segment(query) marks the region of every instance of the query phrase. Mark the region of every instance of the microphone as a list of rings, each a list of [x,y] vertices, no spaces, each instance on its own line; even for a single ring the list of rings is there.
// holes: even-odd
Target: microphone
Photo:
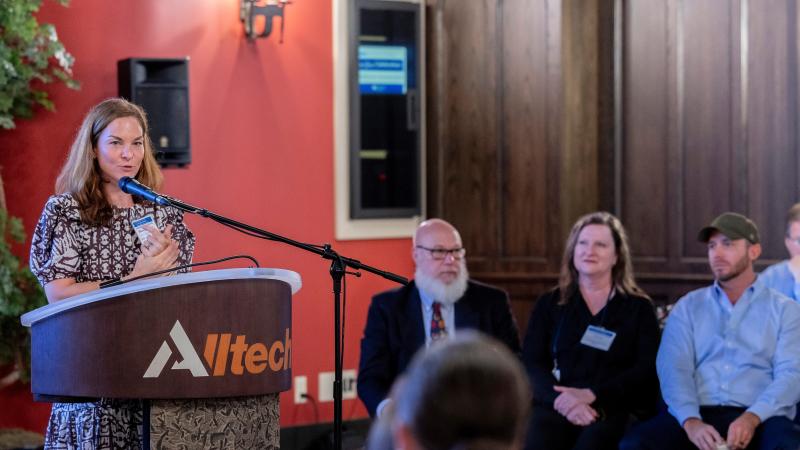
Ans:
[[[148,187],[129,177],[125,176],[120,179],[118,183],[119,188],[124,192],[129,194],[138,196],[161,206],[167,206],[171,205],[170,201],[167,198],[156,193]]]

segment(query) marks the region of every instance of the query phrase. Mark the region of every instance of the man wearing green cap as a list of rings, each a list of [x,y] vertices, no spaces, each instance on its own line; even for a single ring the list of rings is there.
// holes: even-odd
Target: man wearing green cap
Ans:
[[[668,318],[657,357],[657,368],[663,396],[669,410],[633,429],[620,445],[620,449],[699,449],[703,450],[732,449],[757,449],[761,450],[800,449],[800,427],[792,422],[800,396],[800,304],[769,288],[756,275],[752,264],[761,254],[757,227],[749,218],[735,213],[723,213],[699,232],[698,239],[707,244],[709,264],[715,279],[714,285],[690,292],[678,302]]]

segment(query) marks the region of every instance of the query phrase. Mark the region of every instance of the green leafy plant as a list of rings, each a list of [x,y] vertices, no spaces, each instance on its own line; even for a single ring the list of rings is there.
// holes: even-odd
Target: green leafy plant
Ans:
[[[11,129],[15,127],[15,118],[27,118],[32,117],[36,104],[52,112],[54,105],[47,93],[40,88],[43,83],[50,83],[57,80],[74,89],[79,89],[79,83],[73,79],[71,71],[75,58],[66,51],[63,45],[59,40],[54,26],[50,24],[39,24],[34,15],[39,9],[43,0],[0,0],[0,128]],[[55,0],[65,7],[69,0]]]
[[[21,380],[26,381],[30,378],[30,333],[28,328],[21,326],[20,317],[24,313],[46,304],[46,298],[38,281],[26,266],[21,266],[19,260],[11,251],[10,244],[14,242],[21,243],[25,241],[25,235],[22,223],[20,219],[9,216],[5,209],[0,208],[0,365],[13,365],[18,372]]]

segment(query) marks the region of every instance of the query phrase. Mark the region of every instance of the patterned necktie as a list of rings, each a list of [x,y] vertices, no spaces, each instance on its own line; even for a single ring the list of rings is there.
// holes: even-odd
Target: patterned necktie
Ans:
[[[434,302],[432,305],[432,315],[430,327],[430,337],[432,342],[447,337],[447,332],[446,325],[442,316],[441,311],[441,304],[438,302]]]

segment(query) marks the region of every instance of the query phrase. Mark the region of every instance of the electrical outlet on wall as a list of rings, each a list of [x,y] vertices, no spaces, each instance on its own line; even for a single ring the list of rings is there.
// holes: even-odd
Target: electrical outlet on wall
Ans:
[[[321,372],[318,377],[319,381],[319,402],[333,401],[333,390],[334,372]],[[357,375],[355,370],[351,369],[352,370],[343,370],[342,375],[342,396],[343,400],[351,399],[355,399],[357,395],[356,383]]]
[[[299,404],[306,403],[308,399],[303,396],[307,393],[307,376],[295,376],[294,379],[294,387],[293,385],[294,393],[294,403]]]

